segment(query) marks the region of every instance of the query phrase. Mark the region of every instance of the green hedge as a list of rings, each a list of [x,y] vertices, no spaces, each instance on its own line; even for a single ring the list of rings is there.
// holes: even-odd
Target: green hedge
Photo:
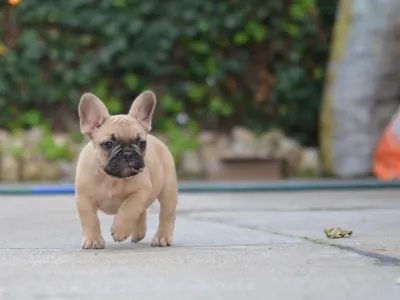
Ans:
[[[150,88],[156,91],[160,101],[154,130],[172,131],[176,126],[176,117],[179,112],[187,112],[190,118],[186,127],[194,131],[204,128],[227,130],[237,124],[245,125],[257,132],[273,127],[279,127],[306,144],[316,144],[319,107],[329,46],[329,39],[337,1],[293,0],[234,0],[230,1],[194,0],[75,0],[63,1],[39,0],[22,0],[18,5],[0,4],[0,127],[32,126],[42,122],[42,117],[61,107],[74,113],[81,93],[91,91],[103,98],[112,112],[117,113],[127,109],[134,97],[143,90]]]

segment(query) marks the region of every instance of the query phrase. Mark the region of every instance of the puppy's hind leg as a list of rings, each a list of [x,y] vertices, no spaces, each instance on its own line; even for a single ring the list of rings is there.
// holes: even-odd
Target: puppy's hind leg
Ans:
[[[132,243],[136,243],[140,241],[145,238],[146,232],[146,225],[147,213],[145,210],[140,216],[137,221],[131,235],[131,241]]]
[[[171,246],[173,243],[173,234],[175,225],[176,213],[176,209],[178,201],[178,187],[177,180],[173,179],[165,185],[158,198],[160,203],[159,226],[157,232],[152,241],[152,246],[156,247],[160,247]]]

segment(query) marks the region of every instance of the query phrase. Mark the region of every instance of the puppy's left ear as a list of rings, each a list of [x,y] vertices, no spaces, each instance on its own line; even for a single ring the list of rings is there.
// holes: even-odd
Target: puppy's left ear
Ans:
[[[145,91],[138,96],[133,102],[128,114],[130,116],[137,119],[139,122],[147,132],[151,131],[152,127],[152,118],[153,114],[156,104],[156,98],[153,92],[149,91]]]

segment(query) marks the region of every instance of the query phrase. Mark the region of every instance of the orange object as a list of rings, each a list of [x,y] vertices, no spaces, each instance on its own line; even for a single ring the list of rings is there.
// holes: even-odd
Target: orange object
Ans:
[[[386,127],[378,143],[375,151],[374,158],[373,167],[375,175],[378,179],[385,180],[391,180],[400,178],[400,109],[394,116],[390,122]]]
[[[13,6],[14,6],[20,3],[22,1],[20,0],[8,0],[9,4]]]
[[[0,56],[5,55],[7,53],[8,49],[4,46],[0,44]]]

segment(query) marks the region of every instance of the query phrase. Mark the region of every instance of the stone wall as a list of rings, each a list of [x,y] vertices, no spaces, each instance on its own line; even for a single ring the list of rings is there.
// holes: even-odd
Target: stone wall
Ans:
[[[217,171],[220,166],[220,161],[222,157],[237,158],[258,158],[281,159],[287,163],[290,176],[314,177],[320,175],[320,163],[318,149],[304,148],[295,141],[287,137],[281,132],[277,130],[267,132],[258,137],[245,128],[237,127],[232,130],[231,134],[220,134],[213,132],[201,132],[197,137],[201,146],[196,150],[187,151],[182,153],[181,158],[177,165],[180,178],[206,178],[210,174]],[[74,142],[68,134],[53,134],[54,142],[59,146],[68,148],[70,159],[49,159],[38,149],[38,145],[45,136],[44,132],[36,127],[16,136],[4,131],[0,131],[1,150],[0,155],[0,180],[5,182],[28,181],[73,181],[75,174],[76,159],[79,152],[88,141],[81,142]],[[165,135],[155,133],[155,135],[168,144],[168,140]]]

